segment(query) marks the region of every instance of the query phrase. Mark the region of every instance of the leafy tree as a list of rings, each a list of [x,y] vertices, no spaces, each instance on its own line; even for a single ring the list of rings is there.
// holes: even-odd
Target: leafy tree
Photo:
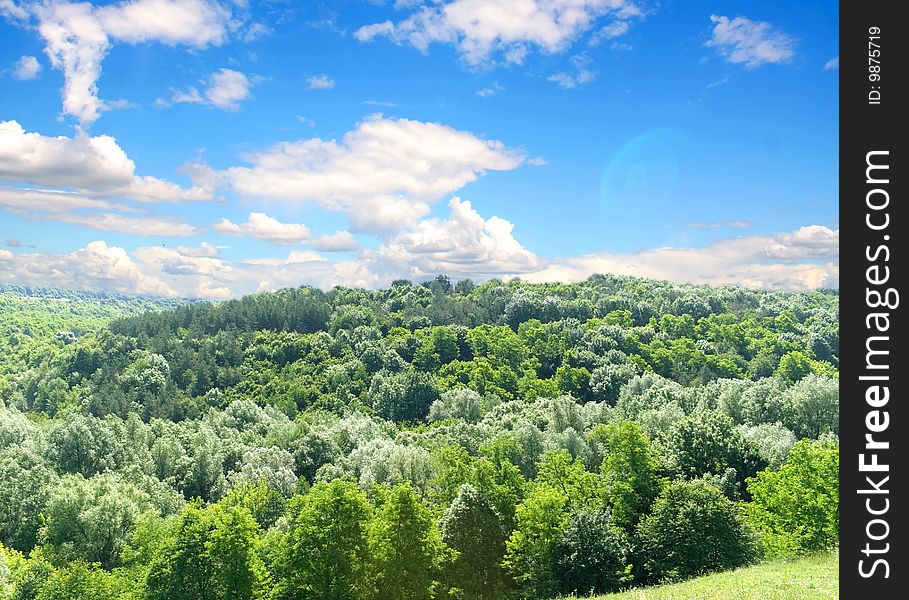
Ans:
[[[39,515],[44,512],[52,490],[58,477],[44,462],[31,446],[11,447],[0,450],[0,542],[21,551],[29,551],[37,543],[40,524]]]
[[[119,596],[110,574],[105,571],[91,568],[85,563],[81,561],[76,561],[57,571],[53,572],[44,584],[36,597],[36,600],[114,600]]]
[[[555,553],[556,569],[555,588],[562,594],[589,595],[616,591],[631,581],[631,565],[627,562],[632,548],[627,533],[611,523],[608,511],[592,509],[581,509],[572,512],[566,528],[556,543]]]
[[[369,547],[375,567],[376,599],[419,600],[432,598],[438,585],[442,544],[437,528],[428,508],[423,504],[409,484],[401,484],[392,489],[377,510],[369,530]]]
[[[432,376],[424,373],[409,371],[386,375],[379,374],[375,376],[369,394],[372,405],[378,414],[384,418],[394,421],[408,421],[412,422],[424,420],[432,403],[440,399],[440,391]]]
[[[703,481],[677,481],[670,483],[657,499],[650,514],[643,518],[637,528],[637,537],[642,557],[642,574],[645,580],[652,582],[681,579],[721,570],[730,569],[747,564],[756,558],[756,549],[752,535],[740,518],[736,506],[716,487]]]
[[[783,422],[800,438],[808,437],[816,439],[825,433],[839,433],[839,387],[837,381],[827,377],[812,374],[805,377],[789,388],[783,398],[784,411]]]
[[[452,569],[452,585],[460,589],[464,598],[477,599],[497,599],[505,595],[509,580],[501,566],[507,537],[498,514],[487,498],[470,484],[464,484],[450,505],[445,511],[440,522],[442,541],[458,553]]]
[[[802,440],[793,447],[786,461],[778,471],[764,471],[747,481],[752,500],[746,507],[749,520],[760,533],[769,556],[794,556],[834,548],[838,541],[839,519],[838,505],[839,491],[838,469],[839,465],[837,444],[830,442]]]
[[[733,421],[725,415],[713,410],[704,410],[695,412],[673,426],[667,441],[667,445],[674,467],[681,476],[687,479],[693,479],[706,475],[722,475],[730,468],[735,470],[739,491],[745,491],[744,483],[746,479],[766,467],[766,463],[735,427]]]
[[[607,501],[612,511],[612,522],[629,530],[633,529],[643,514],[647,511],[660,490],[660,481],[658,475],[659,464],[650,451],[650,443],[639,426],[633,422],[624,420],[604,425],[597,425],[589,435],[590,440],[602,446],[603,459],[600,468]]]
[[[563,493],[549,486],[536,486],[516,509],[517,526],[507,542],[505,559],[503,563],[513,576],[523,594],[529,597],[551,597],[558,593],[556,581],[558,576],[558,543],[569,522],[569,499]]]
[[[279,598],[310,598],[332,600],[367,598],[369,585],[368,570],[367,528],[370,517],[366,499],[354,484],[343,481],[333,481],[329,483],[317,483],[307,495],[293,497],[289,506],[290,517],[282,568],[283,576],[278,593]]]
[[[54,547],[54,551],[62,558],[70,560],[79,559],[108,568],[119,565],[119,553],[139,518],[143,513],[154,510],[151,498],[147,493],[115,474],[103,474],[87,479],[77,475],[61,478],[60,483],[51,493],[46,509],[44,525],[41,530],[41,538]]]

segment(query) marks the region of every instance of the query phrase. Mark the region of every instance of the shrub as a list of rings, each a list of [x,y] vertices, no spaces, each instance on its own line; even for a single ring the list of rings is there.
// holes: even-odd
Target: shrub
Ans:
[[[653,511],[641,521],[637,529],[638,542],[641,554],[644,579],[650,582],[688,578],[706,573],[739,567],[753,561],[757,554],[753,536],[740,518],[737,507],[716,487],[702,480],[672,482],[654,502]]]

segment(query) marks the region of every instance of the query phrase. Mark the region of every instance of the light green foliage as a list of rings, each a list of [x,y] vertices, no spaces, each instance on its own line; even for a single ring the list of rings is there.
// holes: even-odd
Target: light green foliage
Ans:
[[[382,501],[369,528],[369,548],[373,563],[375,594],[376,600],[430,600],[438,587],[443,547],[435,521],[429,510],[418,497],[411,486],[403,484],[392,489]]]
[[[549,486],[537,486],[529,492],[526,498],[516,509],[516,528],[509,538],[504,563],[525,595],[536,598],[550,597],[556,594],[557,561],[557,545],[569,521],[569,499],[561,492]]]
[[[673,426],[666,443],[668,448],[673,467],[683,478],[692,479],[707,475],[723,476],[730,469],[734,471],[733,476],[739,490],[744,491],[745,478],[752,476],[765,467],[766,463],[751,444],[745,440],[728,417],[714,410],[701,410],[693,413]]]
[[[137,521],[143,513],[154,510],[152,499],[147,493],[115,474],[106,473],[86,479],[79,475],[64,476],[52,491],[47,504],[41,536],[42,540],[52,545],[62,559],[80,559],[92,563],[98,563],[107,568],[115,566],[120,563],[120,552]]]
[[[784,408],[783,421],[799,438],[818,438],[827,433],[839,433],[839,386],[837,381],[828,377],[815,375],[808,375],[788,389],[783,399]]]
[[[35,600],[115,600],[118,596],[112,576],[108,572],[98,569],[91,568],[83,562],[76,561],[62,569],[54,572],[42,586]]]
[[[190,503],[180,516],[171,538],[162,545],[146,579],[147,600],[249,600],[258,596],[265,576],[264,567],[255,551],[259,528],[246,508],[216,505],[205,509],[197,503]]]
[[[648,509],[660,490],[660,481],[658,475],[659,464],[651,454],[649,441],[638,425],[630,421],[618,421],[607,425],[597,425],[588,436],[592,442],[601,446],[601,452],[604,457],[600,466],[606,500],[612,511],[612,521],[629,530],[635,526],[640,518]]]
[[[837,544],[839,525],[838,501],[839,491],[838,469],[839,465],[837,446],[830,442],[802,440],[792,448],[785,463],[778,471],[764,471],[748,481],[748,488],[753,501],[745,506],[749,520],[760,533],[769,556],[789,556],[802,555],[832,548]]]
[[[0,542],[21,551],[28,551],[37,544],[40,525],[39,515],[44,512],[52,490],[57,482],[57,476],[45,462],[37,450],[29,445],[11,446],[0,451],[0,521]],[[4,410],[0,409],[0,418]]]
[[[284,553],[283,574],[279,598],[310,598],[332,600],[366,598],[369,587],[369,567],[367,541],[367,529],[370,517],[369,508],[364,495],[354,484],[342,481],[316,484],[307,495],[294,498],[289,506],[290,518]]]

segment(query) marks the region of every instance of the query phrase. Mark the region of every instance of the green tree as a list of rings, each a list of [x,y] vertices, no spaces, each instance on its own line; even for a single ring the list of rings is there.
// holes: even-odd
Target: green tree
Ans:
[[[752,534],[740,518],[737,507],[715,486],[700,480],[671,482],[657,499],[650,514],[642,519],[637,528],[637,537],[642,559],[643,578],[650,582],[683,579],[711,572],[733,568],[747,564],[756,558],[756,550]]]
[[[421,421],[425,419],[433,402],[440,400],[440,391],[433,377],[426,373],[411,371],[385,375],[380,373],[374,377],[369,393],[369,397],[374,408],[379,415],[386,419],[394,421]]]
[[[463,484],[450,505],[445,511],[440,522],[443,541],[458,553],[452,569],[452,586],[460,589],[464,599],[496,599],[503,597],[509,581],[501,565],[505,550],[507,537],[499,516],[487,498],[470,484]]]
[[[117,591],[110,574],[105,571],[91,568],[85,563],[81,561],[76,561],[61,569],[52,573],[41,589],[35,600],[115,600],[118,596]]]
[[[794,556],[834,548],[838,542],[839,519],[838,505],[839,491],[838,469],[839,465],[837,444],[830,442],[803,440],[793,446],[786,461],[778,471],[764,471],[747,481],[752,500],[746,507],[749,522],[759,531],[769,556]]]
[[[429,600],[438,586],[443,546],[433,518],[428,509],[420,500],[410,485],[405,483],[394,487],[383,500],[375,515],[369,530],[369,548],[374,565],[376,598],[380,600]]]
[[[555,587],[560,594],[589,595],[615,591],[631,581],[631,566],[628,561],[631,550],[631,544],[625,531],[611,523],[608,511],[593,509],[581,509],[572,512],[565,530],[556,543],[555,553],[556,567]]]
[[[591,441],[602,446],[603,460],[600,467],[606,499],[612,511],[612,522],[629,530],[633,529],[642,515],[647,511],[660,490],[660,481],[658,475],[659,464],[651,454],[649,441],[638,424],[625,420],[621,420],[613,423],[597,425],[588,436]]]
[[[539,485],[534,487],[525,499],[517,506],[516,515],[517,526],[507,542],[504,563],[525,595],[534,598],[553,597],[557,592],[557,559],[558,543],[569,521],[569,498],[559,490],[545,485]]]
[[[293,497],[289,506],[290,519],[283,561],[283,580],[277,597],[291,599],[347,600],[367,597],[368,588],[368,563],[367,528],[370,516],[368,504],[362,492],[353,483],[337,480],[327,483],[317,483],[306,495]]]
[[[734,469],[736,486],[740,493],[745,491],[745,479],[755,474],[766,467],[766,463],[756,450],[735,427],[731,418],[716,410],[699,410],[673,425],[666,443],[674,468],[683,478],[692,479],[707,475],[725,476],[728,469]]]
[[[152,565],[146,580],[146,595],[149,600],[202,600],[215,597],[214,565],[211,554],[206,551],[206,543],[212,532],[212,524],[198,500],[187,505],[180,517],[172,540],[164,546],[160,554]]]
[[[60,484],[52,492],[47,505],[44,525],[41,531],[42,539],[53,546],[55,553],[65,560],[81,559],[110,568],[119,565],[119,554],[141,514],[155,510],[150,496],[144,491],[115,474],[104,473],[85,480],[79,475],[61,478]]]

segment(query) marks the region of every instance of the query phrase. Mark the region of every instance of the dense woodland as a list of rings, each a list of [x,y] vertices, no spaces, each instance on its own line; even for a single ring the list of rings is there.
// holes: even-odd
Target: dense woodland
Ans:
[[[838,294],[827,290],[801,294],[681,285],[626,277],[595,276],[579,284],[474,283],[439,277],[422,285],[400,280],[381,291],[290,289],[214,304],[45,293],[5,286],[0,297],[0,600],[85,598],[89,600],[542,598],[589,594],[682,579],[776,557],[802,555],[834,547],[837,540]]]

